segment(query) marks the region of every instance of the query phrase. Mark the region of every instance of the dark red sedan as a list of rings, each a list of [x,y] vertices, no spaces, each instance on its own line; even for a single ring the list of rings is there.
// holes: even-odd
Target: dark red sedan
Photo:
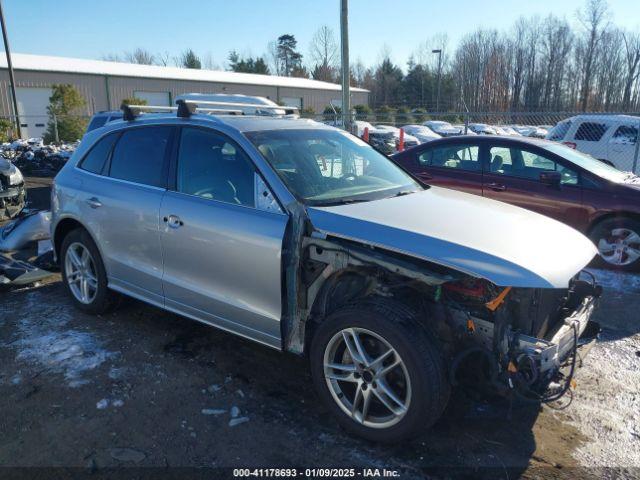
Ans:
[[[604,163],[558,143],[535,139],[491,136],[459,136],[435,140],[393,155],[394,160],[426,183],[454,189],[491,198],[538,212],[568,224],[591,238],[599,249],[601,264],[625,270],[636,270],[640,265],[640,178],[630,173],[620,171]]]

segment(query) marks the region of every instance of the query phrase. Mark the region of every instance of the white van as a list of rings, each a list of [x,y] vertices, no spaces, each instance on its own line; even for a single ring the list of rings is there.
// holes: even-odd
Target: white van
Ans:
[[[563,143],[568,146],[610,164],[623,171],[633,171],[640,126],[640,117],[625,115],[613,115],[580,115],[569,118],[560,122],[547,134],[546,139]]]

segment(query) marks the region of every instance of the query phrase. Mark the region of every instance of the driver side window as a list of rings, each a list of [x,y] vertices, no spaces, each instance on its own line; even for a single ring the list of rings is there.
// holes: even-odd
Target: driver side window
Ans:
[[[222,135],[214,132],[195,128],[182,128],[178,154],[176,184],[178,192],[227,203],[255,207],[254,184],[254,169],[250,161],[239,147]]]
[[[539,154],[516,148],[500,147],[492,147],[490,150],[490,160],[489,169],[492,174],[496,174],[533,180],[537,181],[540,177],[540,173],[544,171],[557,171],[562,174],[561,184],[568,185],[578,185],[578,173]]]

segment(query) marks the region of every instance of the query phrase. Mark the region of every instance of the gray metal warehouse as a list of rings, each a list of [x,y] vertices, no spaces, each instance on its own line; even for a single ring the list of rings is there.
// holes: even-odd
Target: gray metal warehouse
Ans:
[[[320,114],[328,104],[341,105],[341,85],[308,79],[221,71],[201,70],[60,57],[19,54],[12,54],[20,119],[23,137],[40,137],[44,133],[48,119],[47,110],[52,84],[71,84],[78,88],[87,101],[86,114],[91,115],[97,111],[118,109],[122,99],[135,96],[146,100],[150,105],[171,105],[176,96],[185,93],[224,93],[263,96],[290,106],[301,108],[311,108]],[[6,59],[0,58],[0,117],[12,117],[12,108],[9,78]],[[363,89],[351,88],[352,105],[367,104],[369,91]]]

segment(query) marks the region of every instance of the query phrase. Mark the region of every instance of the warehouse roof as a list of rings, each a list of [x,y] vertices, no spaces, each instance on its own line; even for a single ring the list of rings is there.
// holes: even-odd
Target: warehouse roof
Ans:
[[[243,84],[339,91],[341,87],[337,84],[302,78],[231,72],[227,71],[205,70],[149,65],[144,65],[107,61],[13,53],[12,58],[14,70],[91,74],[115,76],[214,82],[218,83]],[[3,54],[0,58],[0,68],[7,68],[6,58]],[[351,88],[356,92],[367,92],[367,90],[358,88]]]

